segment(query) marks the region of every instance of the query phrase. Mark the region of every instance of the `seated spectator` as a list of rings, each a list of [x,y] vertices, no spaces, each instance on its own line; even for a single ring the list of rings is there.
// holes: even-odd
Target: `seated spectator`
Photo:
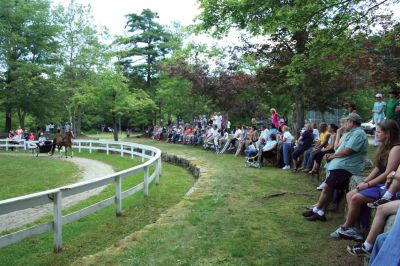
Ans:
[[[320,133],[317,123],[313,123],[312,126],[313,130],[314,142],[318,142],[320,137],[320,135],[319,137]]]
[[[400,244],[399,240],[400,230],[400,218],[399,211],[397,211],[396,219],[392,228],[390,231],[379,235],[376,240],[370,258],[369,265],[374,266],[378,266],[382,265],[389,266],[396,265],[400,265]]]
[[[330,138],[330,134],[327,127],[328,127],[326,123],[321,123],[319,127],[319,139],[317,140],[317,144],[313,147],[304,152],[303,169],[301,169],[305,172],[308,172],[312,170],[315,155],[320,152],[323,148],[327,146]]]
[[[374,219],[367,237],[364,243],[360,243],[352,246],[347,246],[347,251],[351,254],[357,256],[370,256],[372,249],[377,238],[379,234],[383,233],[384,228],[386,221],[389,216],[397,214],[400,206],[400,200],[397,200],[384,204],[378,207]]]
[[[241,133],[242,133],[241,126],[239,125],[237,125],[234,134],[233,138],[230,141],[230,145],[228,149],[230,150],[235,149],[235,146],[238,141],[239,141]]]
[[[322,160],[325,155],[325,154],[334,153],[334,145],[336,138],[336,132],[338,128],[335,124],[331,124],[328,126],[329,138],[326,146],[322,147],[319,151],[315,153],[314,158],[313,165],[312,169],[307,173],[309,174],[314,174],[319,172],[320,167]]]
[[[290,151],[292,146],[293,140],[294,139],[290,132],[289,133],[289,129],[287,126],[283,126],[282,128],[283,134],[282,145],[282,149],[284,165],[283,170],[287,170],[290,169]]]
[[[278,130],[275,125],[276,124],[270,124],[269,127],[269,129],[266,134],[267,138],[266,140],[270,140],[270,137],[272,134],[276,135],[278,134]]]
[[[331,237],[336,238],[340,238],[353,239],[358,241],[363,239],[358,230],[359,225],[358,223],[362,207],[361,206],[378,199],[386,192],[385,181],[386,183],[386,177],[393,171],[397,169],[400,164],[400,132],[399,128],[395,122],[391,120],[384,120],[378,125],[377,129],[378,139],[381,144],[376,154],[375,161],[375,166],[369,175],[365,178],[364,183],[359,184],[355,189],[347,193],[346,197],[348,209],[346,220],[343,225],[339,226],[337,230],[331,234]]]
[[[335,153],[327,155],[327,160],[331,161],[329,167],[329,175],[325,182],[326,184],[321,193],[317,203],[312,210],[308,210],[302,214],[308,221],[326,221],[325,211],[324,211],[327,205],[331,200],[334,189],[345,190],[348,186],[350,177],[354,174],[359,174],[362,170],[365,157],[368,151],[368,138],[361,126],[361,117],[357,114],[352,113],[347,118],[346,126],[349,131],[345,139]]]
[[[298,140],[297,145],[295,148],[294,152],[292,154],[293,166],[295,171],[297,171],[298,162],[298,158],[307,150],[312,146],[314,139],[313,132],[311,124],[309,124],[309,123],[305,125],[305,129]]]
[[[251,126],[249,131],[247,132],[246,139],[243,141],[241,141],[235,155],[237,156],[246,148],[253,143],[257,142],[258,138],[258,131],[256,126],[254,125],[252,126]]]
[[[40,133],[40,135],[38,139],[38,144],[39,146],[43,146],[46,140],[47,140],[43,133]]]
[[[271,136],[270,134],[270,140],[267,140],[262,150],[261,162],[261,164],[264,158],[266,159],[276,157],[276,151],[277,145],[278,143],[276,139],[276,135],[272,134]]]

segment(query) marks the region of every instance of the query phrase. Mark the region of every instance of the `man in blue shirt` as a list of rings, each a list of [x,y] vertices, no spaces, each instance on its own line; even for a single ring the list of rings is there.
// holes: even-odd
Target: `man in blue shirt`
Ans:
[[[326,185],[321,193],[317,203],[312,210],[308,210],[302,214],[307,220],[312,221],[320,220],[321,221],[326,221],[325,213],[324,210],[331,199],[334,190],[336,189],[343,190],[347,188],[351,176],[359,174],[363,170],[364,162],[368,149],[368,139],[363,129],[360,127],[361,123],[361,117],[355,113],[351,113],[347,118],[346,127],[349,131],[344,140],[334,154],[327,155],[327,160],[330,161],[329,169],[329,175],[325,182]]]

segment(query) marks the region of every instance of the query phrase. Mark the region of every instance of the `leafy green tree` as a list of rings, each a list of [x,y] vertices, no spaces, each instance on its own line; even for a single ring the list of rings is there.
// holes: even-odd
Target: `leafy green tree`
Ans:
[[[91,95],[89,92],[92,88],[97,72],[101,72],[108,65],[109,57],[107,47],[99,41],[99,35],[105,38],[108,36],[103,36],[96,29],[92,22],[91,11],[90,7],[75,3],[71,1],[68,7],[64,12],[61,20],[64,26],[63,32],[61,36],[61,41],[63,44],[60,55],[63,61],[62,68],[63,72],[60,78],[60,84],[62,88],[65,96],[64,107],[68,116],[62,118],[69,120],[73,126],[73,130],[77,134],[81,133],[82,118],[87,110],[90,106]]]
[[[146,89],[153,98],[155,94],[154,89],[151,89],[153,81],[155,80],[157,71],[156,67],[159,61],[161,60],[170,52],[172,43],[169,43],[173,36],[161,25],[155,21],[159,18],[157,13],[145,8],[140,14],[127,14],[127,20],[126,27],[129,33],[128,37],[121,37],[116,42],[122,46],[119,55],[119,63],[121,66],[125,75],[131,80],[132,87],[141,88]]]
[[[259,70],[264,79],[268,76],[275,78],[279,77],[278,91],[271,87],[271,91],[284,92],[293,104],[294,132],[298,132],[304,121],[304,114],[308,99],[313,95],[320,95],[317,99],[328,98],[334,93],[340,93],[345,89],[341,86],[332,86],[328,89],[314,86],[313,80],[315,72],[325,81],[324,85],[335,80],[346,71],[346,64],[357,56],[360,50],[359,44],[356,40],[356,36],[364,36],[370,32],[371,24],[379,22],[378,10],[381,5],[390,2],[386,0],[344,1],[340,0],[324,1],[298,1],[294,0],[284,1],[243,0],[239,1],[223,0],[200,0],[201,15],[199,17],[200,22],[199,29],[209,31],[217,36],[227,33],[231,27],[246,30],[253,35],[265,35],[269,37],[268,41],[260,47],[264,58],[264,63]],[[329,108],[331,104],[320,103],[319,107]],[[277,82],[271,81],[270,85]]]
[[[50,86],[49,81],[46,77],[52,74],[54,70],[51,66],[57,60],[56,53],[59,47],[56,37],[60,31],[60,27],[54,18],[55,13],[50,6],[50,1],[46,0],[18,1],[14,0],[5,0],[0,2],[0,69],[3,80],[1,90],[2,97],[8,99],[3,104],[6,116],[5,129],[7,131],[11,129],[11,114],[13,110],[17,110],[20,122],[20,126],[24,128],[24,120],[27,113],[34,113],[38,114],[40,111],[38,107],[43,102],[42,100],[52,94],[54,86]],[[49,101],[45,106],[51,106],[55,101]]]
[[[140,120],[146,117],[146,113],[153,112],[156,107],[154,103],[143,90],[138,89],[133,92],[129,91],[126,78],[121,73],[108,70],[98,74],[98,83],[93,88],[91,92],[94,100],[91,102],[95,104],[96,113],[101,115],[105,119],[111,119],[113,126],[114,140],[118,141],[118,120],[124,117],[133,116]]]

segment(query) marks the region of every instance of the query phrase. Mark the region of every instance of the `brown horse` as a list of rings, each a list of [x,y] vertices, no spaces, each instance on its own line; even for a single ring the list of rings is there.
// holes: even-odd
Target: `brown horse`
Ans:
[[[61,148],[61,147],[65,147],[65,156],[68,157],[67,154],[67,152],[68,146],[71,150],[71,157],[73,157],[72,141],[73,135],[72,131],[68,131],[64,137],[63,137],[60,135],[58,135],[54,138],[52,146],[51,156],[53,155],[56,147],[56,145],[59,152]]]

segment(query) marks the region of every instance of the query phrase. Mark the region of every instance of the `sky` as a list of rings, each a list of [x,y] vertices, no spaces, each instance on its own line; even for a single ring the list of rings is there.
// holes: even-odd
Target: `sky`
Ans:
[[[75,0],[75,2],[87,5],[91,5],[94,17],[95,24],[105,26],[109,29],[111,34],[121,34],[124,32],[124,28],[126,21],[125,15],[131,13],[139,14],[143,9],[147,8],[158,13],[159,17],[158,23],[165,25],[169,25],[174,21],[179,21],[184,27],[192,23],[195,16],[199,14],[198,5],[196,0]],[[67,6],[70,0],[53,0],[53,3],[59,3]]]
[[[143,9],[147,8],[158,13],[159,17],[158,22],[163,25],[170,25],[175,21],[180,22],[181,25],[186,26],[192,24],[194,19],[201,12],[198,8],[199,5],[196,0],[75,0],[75,2],[87,5],[91,5],[94,18],[94,23],[98,26],[105,26],[108,28],[111,35],[123,35],[126,21],[125,15],[131,13],[140,14]],[[210,37],[206,37],[205,35],[194,38],[195,40],[209,44],[217,42],[219,45],[226,45],[233,44],[238,41],[239,32],[232,30],[228,37],[218,42]],[[391,6],[395,16],[398,20],[400,17],[400,3]],[[53,4],[63,4],[66,8],[71,0],[53,0]]]

